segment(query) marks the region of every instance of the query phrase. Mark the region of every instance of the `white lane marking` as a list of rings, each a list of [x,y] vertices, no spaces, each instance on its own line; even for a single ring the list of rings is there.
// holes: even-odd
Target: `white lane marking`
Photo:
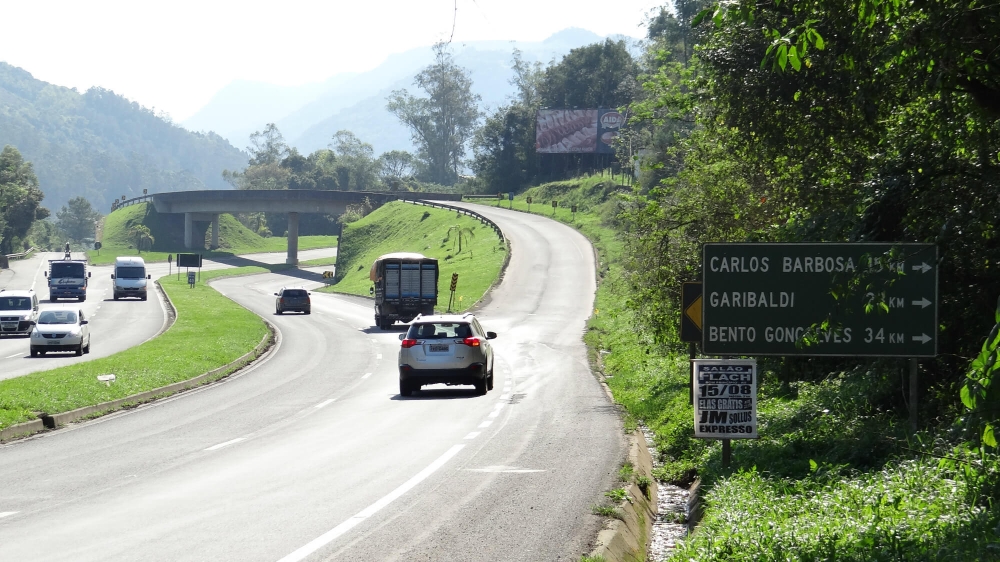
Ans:
[[[288,555],[279,560],[279,562],[297,562],[302,560],[347,532],[413,488],[432,474],[458,453],[466,445],[456,444],[420,472],[385,496],[342,523]]]
[[[0,512],[0,518],[1,518],[14,515],[14,514],[19,513],[15,511],[11,511],[9,512]]]
[[[502,466],[491,466],[477,469],[466,469],[472,472],[495,473],[532,473],[545,472],[545,470],[539,469],[529,469],[516,467]]]
[[[19,353],[5,357],[6,358],[11,358],[18,357],[23,355],[23,353]]]
[[[470,440],[475,438],[482,433],[477,431],[475,432],[471,432],[467,434],[464,438],[466,440]]]
[[[211,451],[219,449],[227,446],[233,444],[237,443],[246,439],[247,438],[241,437],[242,438],[237,438],[229,441],[218,444],[203,450],[207,451]]]
[[[510,394],[506,392],[505,393],[501,395],[498,399],[501,400],[507,400],[510,398]]]
[[[315,408],[322,408],[331,403],[335,401],[335,399],[329,399],[316,405]]]
[[[336,318],[340,321],[344,321],[344,319],[340,317],[338,317]]]
[[[479,424],[478,428],[484,428],[488,427],[492,424],[492,420],[486,420]]]
[[[366,373],[360,378],[365,379],[372,375],[372,373],[370,372],[368,373]]]
[[[381,360],[382,358],[382,354],[377,354],[376,357],[377,360]]]

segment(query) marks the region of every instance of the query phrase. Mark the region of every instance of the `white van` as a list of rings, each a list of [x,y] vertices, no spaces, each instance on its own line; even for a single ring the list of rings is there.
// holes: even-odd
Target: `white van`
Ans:
[[[147,282],[151,277],[146,271],[144,260],[140,257],[117,257],[115,263],[115,269],[111,277],[114,281],[113,286],[113,297],[115,301],[120,298],[133,297],[147,300]]]

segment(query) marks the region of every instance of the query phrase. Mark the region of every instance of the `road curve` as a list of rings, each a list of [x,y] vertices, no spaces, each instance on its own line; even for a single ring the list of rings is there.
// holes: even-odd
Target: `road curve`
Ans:
[[[224,382],[145,406],[0,447],[0,541],[4,558],[40,560],[464,560],[578,560],[603,523],[589,511],[613,485],[624,450],[620,419],[588,366],[581,338],[595,291],[593,255],[587,240],[568,227],[533,215],[479,207],[502,226],[512,244],[512,258],[503,281],[477,313],[487,329],[499,332],[495,390],[480,398],[470,388],[435,386],[410,398],[399,397],[395,362],[401,328],[385,332],[374,327],[370,300],[314,293],[312,315],[273,315],[273,292],[282,285],[314,283],[279,273],[219,280],[213,286],[275,324],[280,342],[261,362]]]

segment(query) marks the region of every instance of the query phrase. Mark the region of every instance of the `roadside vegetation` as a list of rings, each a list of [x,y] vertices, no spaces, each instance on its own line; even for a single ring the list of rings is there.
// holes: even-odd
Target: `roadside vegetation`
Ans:
[[[177,309],[177,319],[166,332],[138,346],[107,357],[0,381],[0,429],[36,419],[42,413],[51,415],[122,398],[193,378],[232,362],[257,346],[269,331],[262,319],[207,285],[208,281],[218,277],[278,271],[289,267],[284,265],[267,267],[254,266],[202,272],[201,282],[190,288],[184,279],[178,281],[172,276],[162,277],[159,282]],[[109,384],[99,381],[96,377],[114,373],[115,381]],[[102,342],[95,340],[93,346],[98,349]],[[29,342],[24,339],[25,353]],[[218,378],[229,375],[221,372]]]
[[[205,250],[211,239],[211,229],[203,224],[196,231],[196,238],[204,240],[200,248],[186,249],[183,243],[183,214],[160,215],[149,203],[140,203],[117,209],[105,217],[102,228],[102,249],[88,252],[90,262],[95,265],[114,263],[116,256],[138,255],[148,262],[165,262],[171,254],[175,260],[177,253],[200,253],[207,258],[222,258],[251,253],[282,252],[287,251],[287,237],[266,237],[258,235],[245,227],[230,214],[220,214],[219,249]],[[299,236],[299,251],[319,248],[336,247],[337,236]]]
[[[760,440],[733,440],[732,465],[723,467],[720,442],[693,439],[693,410],[689,403],[689,367],[687,345],[657,341],[627,268],[629,234],[622,218],[634,202],[629,190],[600,175],[531,187],[510,201],[480,201],[485,204],[528,212],[527,196],[533,198],[530,211],[574,226],[590,238],[600,252],[599,283],[594,312],[585,337],[595,371],[602,375],[624,413],[627,430],[642,424],[653,431],[657,455],[656,478],[683,487],[700,478],[705,513],[696,531],[676,549],[669,560],[1000,560],[997,530],[1000,512],[994,502],[1000,491],[1000,472],[994,448],[965,429],[971,418],[985,419],[989,379],[985,366],[995,361],[1000,338],[995,327],[985,343],[979,337],[980,357],[962,370],[964,385],[934,388],[925,394],[924,411],[938,412],[935,418],[924,418],[917,434],[909,431],[906,405],[901,403],[906,373],[903,360],[807,360],[757,359],[763,381],[759,391]],[[679,306],[659,318],[673,334],[680,319]],[[1000,309],[987,320],[1000,323]]]
[[[443,312],[447,310],[451,296],[449,289],[452,274],[457,273],[459,277],[451,311],[458,312],[467,310],[477,303],[497,280],[507,256],[507,248],[492,228],[467,215],[443,209],[400,202],[390,202],[363,218],[345,225],[339,247],[336,272],[333,285],[319,290],[367,296],[372,285],[369,275],[372,264],[381,255],[394,252],[415,252],[438,259],[439,274],[439,293],[436,311]]]

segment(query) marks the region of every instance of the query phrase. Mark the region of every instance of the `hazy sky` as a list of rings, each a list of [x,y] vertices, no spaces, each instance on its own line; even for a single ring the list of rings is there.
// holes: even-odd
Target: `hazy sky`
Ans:
[[[641,38],[649,11],[665,2],[639,0],[333,0],[0,0],[4,31],[0,32],[0,59],[34,74],[34,78],[83,91],[92,86],[106,87],[142,105],[166,112],[179,123],[205,105],[215,92],[236,78],[289,85],[321,81],[339,72],[370,70],[391,54],[450,38],[454,21],[454,41],[479,40],[540,41],[563,29],[576,26],[600,35],[621,34]]]

